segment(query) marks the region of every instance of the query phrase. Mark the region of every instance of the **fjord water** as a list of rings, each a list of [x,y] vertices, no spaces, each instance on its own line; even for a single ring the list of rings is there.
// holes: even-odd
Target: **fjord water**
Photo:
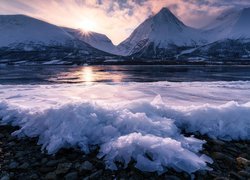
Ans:
[[[0,84],[42,84],[65,83],[96,83],[100,82],[105,83],[116,82],[114,83],[125,82],[147,82],[168,81],[173,82],[214,81],[250,81],[250,66],[191,66],[193,65],[183,66],[143,65],[145,66],[128,65],[118,66],[120,65],[88,66],[80,66],[76,67],[55,65],[56,66],[8,66],[0,67]]]

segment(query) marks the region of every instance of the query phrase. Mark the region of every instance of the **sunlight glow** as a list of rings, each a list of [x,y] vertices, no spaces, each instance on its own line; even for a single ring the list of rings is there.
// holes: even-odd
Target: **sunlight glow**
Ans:
[[[81,22],[80,23],[80,29],[81,29],[85,32],[92,31],[96,31],[97,27],[97,26],[96,22],[90,19],[86,19]]]
[[[94,79],[94,77],[93,72],[91,67],[85,67],[87,68],[83,68],[82,73],[82,77],[84,82],[89,85],[93,83]]]

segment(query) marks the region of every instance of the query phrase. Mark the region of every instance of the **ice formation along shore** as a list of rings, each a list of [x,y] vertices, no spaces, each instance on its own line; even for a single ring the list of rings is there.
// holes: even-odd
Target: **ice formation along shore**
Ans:
[[[187,138],[182,134],[183,130],[193,133],[197,132],[208,135],[212,138],[218,138],[226,140],[250,140],[250,134],[250,91],[250,82],[177,83],[163,82],[161,83],[130,83],[111,85],[104,84],[90,85],[0,85],[0,113],[1,123],[20,126],[20,130],[12,133],[18,136],[39,137],[39,144],[51,154],[56,153],[60,148],[79,147],[86,153],[90,152],[92,147],[96,145],[100,147],[99,158],[103,157],[107,167],[114,170],[118,168],[115,162],[122,162],[125,168],[132,159],[136,161],[135,167],[143,171],[163,173],[167,168],[172,168],[190,173],[200,170],[209,169],[206,163],[213,163],[210,158],[200,153],[205,142],[192,136]],[[209,98],[215,104],[206,104]],[[236,99],[228,95],[229,92],[234,94]]]

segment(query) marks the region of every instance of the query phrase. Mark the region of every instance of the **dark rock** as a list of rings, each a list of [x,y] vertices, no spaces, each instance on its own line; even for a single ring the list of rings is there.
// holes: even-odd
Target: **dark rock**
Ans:
[[[221,160],[225,162],[222,164],[227,165],[231,166],[235,161],[234,159],[227,155],[223,153],[219,152],[214,152],[213,154],[212,152],[212,157],[216,159],[217,160]]]
[[[250,178],[250,172],[248,172],[243,170],[237,173],[240,174],[238,175],[248,178]]]
[[[214,180],[230,180],[228,178],[224,177],[218,177],[214,178]]]
[[[84,171],[85,170],[90,171],[94,168],[93,164],[88,161],[86,161],[82,163],[80,167],[80,171]]]
[[[35,179],[33,180],[39,179],[39,176],[36,174],[32,174],[28,177],[31,179]]]
[[[96,179],[98,178],[102,175],[103,171],[104,170],[100,170],[98,171],[83,179],[83,180],[87,180]]]
[[[212,139],[212,141],[211,142],[217,145],[223,146],[224,144],[225,146],[225,142],[222,141],[217,139]]]
[[[56,168],[54,167],[50,167],[44,166],[39,169],[41,173],[47,173],[52,171]]]
[[[78,177],[78,173],[76,172],[72,172],[70,173],[68,173],[65,177],[64,176],[65,180],[76,180]]]
[[[250,160],[240,157],[239,157],[236,159],[238,166],[243,167],[245,167],[250,166]]]
[[[244,178],[238,174],[234,172],[230,172],[230,174],[229,174],[231,178],[242,180],[246,179]]]
[[[15,146],[16,144],[16,143],[12,141],[8,143],[7,146]]]
[[[62,163],[58,165],[56,171],[55,170],[56,174],[66,174],[70,169],[72,165],[72,163]]]
[[[15,161],[11,162],[9,165],[9,169],[15,169],[20,165]]]
[[[41,163],[43,164],[47,163],[48,159],[46,158],[42,158]]]
[[[51,172],[47,174],[46,173],[45,179],[48,180],[52,180],[57,178],[57,176],[55,172]]]
[[[76,169],[79,169],[81,165],[79,162],[76,162],[74,165],[75,170]]]
[[[3,178],[2,176],[0,180],[9,180],[10,178],[8,174],[4,175]]]
[[[73,161],[78,158],[79,155],[76,153],[72,153],[68,155],[67,158],[68,159],[71,161]]]
[[[60,161],[58,160],[49,160],[46,164],[46,166],[50,166],[49,167],[53,166],[57,166],[59,162],[60,164]]]
[[[3,133],[2,135],[0,132],[0,139],[4,138],[5,137]]]
[[[170,180],[180,180],[180,178],[176,176],[172,175],[169,175],[165,176],[165,179]]]
[[[17,158],[22,157],[26,155],[26,152],[22,151],[18,151],[17,153],[16,151],[15,157]]]
[[[20,166],[17,168],[20,169],[25,170],[29,168],[29,164],[26,162],[24,163]]]

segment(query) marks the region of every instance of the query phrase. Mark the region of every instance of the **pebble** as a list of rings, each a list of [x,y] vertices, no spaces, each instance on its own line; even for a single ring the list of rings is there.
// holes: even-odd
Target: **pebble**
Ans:
[[[32,174],[28,177],[31,179],[35,179],[33,180],[39,179],[39,176],[36,174]]]
[[[250,178],[250,172],[248,172],[244,170],[243,170],[238,173],[238,174],[244,177]]]
[[[72,165],[72,163],[60,163],[57,167],[56,172],[55,170],[56,174],[64,174],[68,172]]]
[[[29,164],[27,163],[23,163],[22,165],[17,168],[20,169],[24,170],[29,168]]]
[[[96,172],[87,177],[86,177],[82,180],[89,180],[98,178],[102,175],[103,171],[104,170],[100,170]]]
[[[44,166],[40,168],[39,171],[43,173],[47,173],[52,171],[56,168],[52,167],[50,167]]]
[[[45,179],[48,180],[52,180],[57,178],[57,176],[55,172],[51,172],[47,174],[46,173]]]
[[[74,180],[78,179],[78,173],[76,172],[72,172],[70,173],[68,173],[65,177],[64,176],[65,180]]]
[[[52,167],[50,166],[55,166],[61,161],[57,160],[51,160],[47,162],[46,165],[47,166]]]
[[[4,138],[5,136],[2,134],[0,134],[0,139]]]
[[[88,161],[85,161],[85,162],[81,164],[80,169],[80,171],[86,170],[90,171],[94,168],[93,164]]]
[[[16,169],[17,168],[19,164],[15,161],[11,162],[9,165],[9,169]]]
[[[244,180],[244,178],[239,175],[235,172],[230,172],[230,177],[235,179]]]
[[[41,163],[44,164],[49,160],[46,158],[42,158],[42,159]]]
[[[213,154],[212,152],[212,157],[218,160],[222,160],[225,161],[226,164],[229,165],[233,164],[235,161],[234,159],[227,155],[223,153],[219,152],[214,152]]]
[[[238,165],[241,167],[245,167],[250,166],[250,160],[246,159],[242,157],[238,157],[236,160]]]
[[[6,175],[4,175],[0,180],[9,180],[10,178],[8,174]]]
[[[171,175],[167,175],[166,177],[165,175],[165,179],[170,180],[180,180],[180,178],[176,176]]]
[[[15,156],[16,158],[25,156],[26,154],[27,153],[23,151],[20,151],[16,152]]]

